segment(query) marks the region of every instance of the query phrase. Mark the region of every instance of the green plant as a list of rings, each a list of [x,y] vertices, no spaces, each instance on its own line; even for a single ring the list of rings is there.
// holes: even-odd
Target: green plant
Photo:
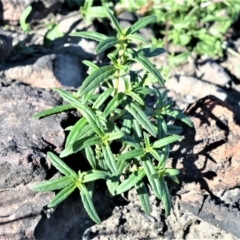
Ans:
[[[166,46],[170,43],[179,46],[184,46],[190,52],[194,51],[201,55],[206,54],[212,57],[217,57],[222,56],[223,52],[222,44],[225,39],[225,34],[231,25],[238,19],[240,11],[240,4],[236,4],[236,2],[231,0],[218,1],[210,0],[141,0],[137,1],[133,0],[119,0],[118,4],[116,5],[115,10],[119,12],[127,10],[132,12],[136,12],[142,15],[156,15],[157,19],[155,29],[156,29],[155,36],[159,35],[159,32],[164,38],[164,45]],[[161,36],[159,41],[162,41]]]
[[[54,21],[54,19],[51,19],[51,21],[46,23],[43,23],[43,26],[48,28],[48,30],[44,37],[44,45],[47,47],[49,47],[53,41],[59,38],[60,38],[64,37],[64,33],[62,33],[59,29],[59,24]]]
[[[103,0],[101,0],[101,5],[103,6],[93,6],[94,2],[94,0],[85,0],[83,4],[84,5],[80,7],[80,11],[83,17],[85,22],[89,24],[92,23],[92,19],[99,18],[105,18],[108,16],[105,10],[105,8],[108,8],[113,5],[112,4],[111,2]]]
[[[31,12],[32,11],[32,7],[30,6],[28,6],[22,13],[20,17],[20,26],[22,30],[26,33],[28,33],[30,31],[30,27],[29,23],[26,22],[27,18]]]
[[[147,180],[154,193],[158,199],[162,200],[166,216],[171,212],[170,196],[166,182],[164,177],[169,177],[178,182],[177,175],[179,170],[166,168],[166,163],[169,154],[170,144],[180,139],[180,127],[166,123],[165,116],[170,116],[178,119],[192,127],[191,121],[184,114],[171,108],[171,103],[167,98],[166,93],[162,93],[156,88],[151,88],[148,75],[164,86],[164,81],[155,66],[147,59],[163,53],[165,49],[146,47],[139,50],[134,50],[131,45],[131,41],[139,41],[149,44],[146,40],[136,34],[138,30],[155,21],[155,16],[144,17],[128,28],[122,30],[118,22],[111,12],[107,11],[108,16],[117,32],[115,37],[111,37],[95,32],[79,32],[70,35],[93,39],[99,42],[96,48],[97,55],[108,49],[116,48],[107,55],[111,64],[100,67],[89,61],[83,61],[90,68],[90,73],[76,93],[71,93],[62,89],[55,89],[68,104],[45,110],[35,115],[35,119],[74,108],[78,110],[82,116],[73,126],[69,126],[66,130],[70,131],[67,137],[65,147],[59,156],[63,158],[80,151],[89,164],[89,170],[77,173],[67,166],[62,160],[52,153],[47,154],[51,162],[64,176],[62,177],[42,182],[31,188],[36,191],[46,191],[61,190],[47,206],[51,207],[55,206],[65,199],[78,187],[84,207],[94,222],[101,223],[92,201],[92,197],[95,181],[99,179],[104,179],[111,196],[123,193],[134,187],[137,191],[142,208],[146,214],[150,214],[150,208],[148,189],[146,184]],[[130,70],[130,65],[134,62],[140,63],[146,72],[142,77]],[[155,96],[156,102],[150,105],[145,100],[148,95]],[[94,93],[100,87],[101,93]],[[119,88],[122,83],[124,87]]]

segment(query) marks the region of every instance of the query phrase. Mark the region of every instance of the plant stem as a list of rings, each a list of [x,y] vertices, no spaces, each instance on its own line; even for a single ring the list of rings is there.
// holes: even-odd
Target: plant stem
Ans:
[[[119,81],[119,76],[120,70],[118,69],[115,74],[116,74],[113,85],[114,85],[114,96],[118,93]]]

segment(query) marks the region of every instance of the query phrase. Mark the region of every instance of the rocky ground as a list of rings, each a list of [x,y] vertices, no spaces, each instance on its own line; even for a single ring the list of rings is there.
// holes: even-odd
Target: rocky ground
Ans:
[[[101,63],[105,56],[94,56],[95,42],[67,36],[71,32],[89,29],[98,30],[106,27],[103,22],[87,25],[78,12],[68,8],[63,1],[36,1],[32,0],[18,1],[7,1],[1,0],[0,19],[3,26],[8,26],[8,31],[0,31],[0,107],[0,239],[57,239],[130,239],[240,239],[240,142],[240,57],[227,52],[223,59],[219,60],[204,57],[197,59],[193,54],[186,63],[171,70],[166,85],[168,96],[175,102],[175,107],[183,110],[193,120],[194,129],[184,126],[184,137],[172,150],[168,165],[178,168],[181,172],[179,185],[169,182],[172,199],[173,208],[168,219],[164,216],[161,204],[152,194],[150,199],[152,207],[151,216],[146,216],[140,209],[138,200],[134,191],[129,191],[125,197],[110,198],[102,183],[98,184],[94,199],[98,213],[103,221],[101,225],[96,225],[90,220],[82,206],[79,196],[75,192],[55,209],[46,209],[47,204],[55,193],[34,193],[28,187],[37,182],[54,177],[58,174],[45,156],[47,151],[60,152],[63,146],[65,138],[64,128],[75,122],[78,116],[75,112],[62,113],[39,120],[33,120],[33,114],[61,103],[61,98],[49,89],[53,87],[76,88],[81,84],[87,72],[81,61],[87,59]],[[43,19],[53,18],[59,23],[59,28],[66,36],[58,39],[47,46],[45,40],[46,28],[39,23]],[[33,30],[25,35],[17,25],[20,14],[30,3],[33,7],[31,25]],[[240,53],[240,30],[233,27],[234,38],[230,40],[234,50]],[[81,156],[76,155],[67,159],[69,165],[76,170],[82,167]],[[166,54],[152,60],[159,67],[166,63]],[[121,24],[128,24],[129,14],[125,13],[121,18]],[[146,29],[140,33],[148,37],[152,29]],[[137,64],[133,69],[138,69]]]

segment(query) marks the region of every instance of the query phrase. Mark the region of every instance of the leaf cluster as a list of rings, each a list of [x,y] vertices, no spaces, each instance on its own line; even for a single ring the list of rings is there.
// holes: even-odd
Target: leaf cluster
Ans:
[[[212,57],[218,57],[223,55],[223,49],[222,45],[225,38],[225,34],[231,25],[238,19],[240,11],[240,4],[236,4],[236,1],[228,0],[224,1],[192,0],[151,0],[153,1],[143,0],[138,1],[130,0],[119,0],[115,8],[118,11],[126,11],[136,12],[139,14],[144,16],[153,15],[157,15],[156,28],[161,30],[156,33],[158,34],[162,34],[163,40],[162,44],[172,43],[174,45],[186,47],[190,53],[193,51],[201,55],[208,55]]]
[[[110,64],[100,67],[90,61],[83,61],[89,68],[89,75],[75,94],[61,89],[54,89],[68,104],[45,110],[35,115],[35,119],[70,109],[75,109],[80,112],[82,117],[73,125],[65,129],[70,132],[67,137],[64,150],[60,153],[60,158],[52,153],[47,154],[52,164],[65,176],[59,178],[46,181],[37,184],[32,189],[36,191],[47,191],[60,190],[50,203],[49,207],[55,206],[65,199],[78,187],[84,207],[93,221],[100,224],[100,219],[95,209],[92,199],[95,181],[102,179],[106,181],[106,186],[112,196],[124,193],[132,188],[136,189],[143,210],[146,214],[150,214],[150,206],[147,181],[157,198],[162,201],[167,216],[170,212],[171,205],[170,196],[165,177],[169,177],[178,182],[177,175],[179,170],[166,168],[166,163],[169,155],[170,145],[181,138],[178,134],[182,131],[178,126],[167,124],[166,115],[178,119],[192,127],[191,121],[182,113],[173,109],[165,93],[161,93],[158,88],[153,88],[145,82],[149,75],[164,86],[164,81],[160,73],[148,59],[152,57],[164,53],[164,49],[147,47],[137,50],[133,49],[131,43],[135,41],[148,42],[136,33],[141,29],[156,20],[156,16],[148,16],[141,19],[128,28],[122,29],[111,11],[106,12],[116,31],[116,35],[111,37],[95,32],[79,32],[71,35],[75,36],[89,38],[98,42],[96,49],[96,54],[113,49],[108,56]],[[79,151],[89,164],[89,170],[77,173],[70,168],[61,159]],[[130,70],[130,65],[135,62],[140,63],[146,74],[142,76]],[[146,101],[147,96],[155,96],[155,103],[149,106]],[[120,89],[120,84],[124,86]]]

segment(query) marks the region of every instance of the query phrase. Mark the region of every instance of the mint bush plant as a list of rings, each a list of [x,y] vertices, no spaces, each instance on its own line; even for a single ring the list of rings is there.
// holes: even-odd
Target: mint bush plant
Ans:
[[[166,168],[166,162],[169,156],[170,144],[180,139],[179,132],[179,127],[168,124],[165,119],[165,115],[178,119],[192,127],[191,121],[179,111],[173,110],[167,96],[149,84],[149,76],[157,80],[163,87],[164,81],[155,66],[148,59],[152,57],[164,53],[164,49],[147,47],[137,50],[133,49],[131,45],[132,41],[140,41],[146,44],[149,43],[135,32],[156,20],[155,16],[144,17],[128,28],[122,30],[117,20],[111,12],[107,11],[108,16],[116,30],[116,35],[111,37],[95,32],[80,32],[72,34],[72,36],[79,36],[92,39],[99,42],[96,48],[97,55],[108,49],[116,48],[107,55],[111,64],[100,67],[89,61],[83,61],[89,67],[90,73],[76,93],[71,93],[62,89],[54,89],[68,104],[45,110],[35,115],[35,119],[70,109],[77,109],[82,116],[74,125],[67,128],[69,132],[66,141],[64,150],[60,153],[60,158],[50,151],[46,154],[51,162],[64,176],[41,182],[31,188],[35,191],[49,191],[60,190],[47,207],[54,207],[68,197],[75,189],[79,189],[83,204],[88,214],[94,222],[100,223],[100,219],[95,209],[92,199],[95,182],[100,179],[105,180],[107,188],[112,196],[124,193],[132,188],[136,189],[142,208],[146,214],[150,214],[151,208],[149,201],[148,184],[157,198],[162,201],[167,216],[170,212],[171,206],[170,196],[166,182],[164,177],[169,177],[177,183],[178,170]],[[68,156],[81,151],[84,158],[89,164],[89,170],[76,172],[60,159]],[[130,65],[135,62],[141,64],[144,71],[143,77],[130,70]],[[151,107],[145,102],[148,95],[155,96],[157,102]],[[121,82],[124,86],[123,90],[119,87]],[[97,87],[101,92],[96,93]]]

